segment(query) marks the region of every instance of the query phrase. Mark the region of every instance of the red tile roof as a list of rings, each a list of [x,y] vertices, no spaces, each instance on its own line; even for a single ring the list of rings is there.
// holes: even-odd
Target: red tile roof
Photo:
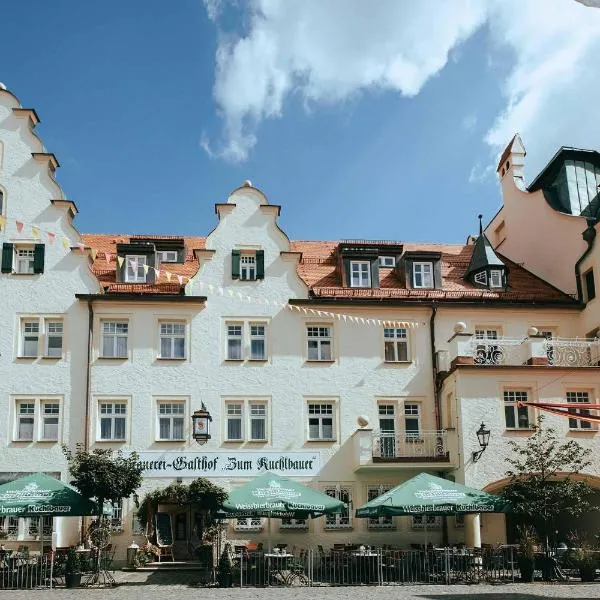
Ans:
[[[310,288],[313,296],[336,299],[393,299],[467,301],[554,302],[575,303],[573,299],[518,265],[501,256],[509,270],[507,291],[476,288],[463,278],[468,267],[474,245],[455,244],[403,243],[404,252],[441,252],[442,289],[430,290],[407,289],[402,274],[391,268],[380,268],[380,287],[372,289],[343,287],[338,261],[337,249],[340,241],[292,241],[290,251],[303,253],[298,268],[299,275]],[[205,249],[205,237],[183,237],[185,245],[185,260],[184,264],[166,263],[159,268],[172,274],[171,282],[163,273],[157,282],[151,285],[116,283],[117,254],[115,245],[141,238],[155,240],[182,239],[181,236],[162,236],[114,234],[84,234],[83,238],[86,244],[97,251],[93,267],[94,272],[108,293],[181,294],[183,290],[177,279],[177,274],[188,279],[197,273],[199,265],[193,251],[197,249]],[[110,263],[106,262],[106,253],[110,254]]]

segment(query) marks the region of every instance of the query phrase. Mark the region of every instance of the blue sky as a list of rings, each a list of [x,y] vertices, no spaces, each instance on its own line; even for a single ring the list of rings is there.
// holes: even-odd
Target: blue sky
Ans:
[[[584,7],[571,0],[550,0],[555,10],[543,11],[544,3],[532,0],[524,14],[513,15],[519,3],[457,0],[447,13],[435,6],[381,0],[374,11],[361,16],[356,0],[296,3],[256,0],[250,3],[209,0],[88,2],[28,0],[3,6],[3,46],[15,51],[0,54],[0,78],[26,107],[35,107],[42,120],[37,133],[62,164],[57,179],[80,210],[76,223],[81,231],[205,235],[216,225],[213,206],[247,178],[265,192],[271,203],[282,205],[281,225],[292,239],[331,239],[352,238],[460,242],[477,229],[478,212],[490,219],[500,205],[500,190],[490,167],[505,142],[518,130],[528,150],[526,177],[530,181],[561,144],[598,148],[599,128],[582,96],[597,94],[600,10]],[[569,33],[578,26],[577,46]],[[580,73],[566,68],[575,61]]]

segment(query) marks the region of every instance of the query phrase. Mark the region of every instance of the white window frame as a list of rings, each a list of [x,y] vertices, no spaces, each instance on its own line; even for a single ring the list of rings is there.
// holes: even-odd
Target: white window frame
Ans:
[[[397,438],[398,433],[396,403],[393,401],[385,400],[378,403],[378,418],[379,440],[379,453],[382,458],[392,458],[396,457],[397,447],[398,443]],[[393,425],[392,429],[382,428],[382,421],[391,421]]]
[[[504,287],[503,284],[503,274],[501,269],[491,269],[490,271],[489,288],[500,288]]]
[[[426,528],[428,530],[441,529],[442,525],[442,517],[433,515],[426,513],[416,514],[411,516],[411,529],[419,530],[423,530]]]
[[[249,360],[254,361],[266,361],[268,356],[267,343],[267,327],[265,322],[250,322],[248,327],[249,333]],[[260,356],[254,353],[253,342],[257,342],[262,340],[263,344],[263,352]],[[262,333],[260,333],[260,328],[262,328]]]
[[[226,360],[231,361],[244,361],[244,323],[237,321],[228,321],[225,323],[226,331]],[[236,352],[232,352],[232,349],[236,348],[239,347],[239,357]]]
[[[51,315],[20,316],[20,336],[17,351],[18,358],[46,358],[59,359],[63,358],[64,346],[64,319],[62,315],[51,316]],[[25,337],[35,338],[35,353],[25,353]],[[50,354],[50,340],[56,338],[60,338],[60,354]],[[60,324],[60,331],[51,331]],[[31,331],[25,331],[28,327]],[[37,331],[31,330],[35,327]],[[31,343],[34,343],[32,338]]]
[[[576,415],[587,416],[594,415],[596,411],[584,408],[586,404],[590,404],[594,393],[592,389],[581,389],[573,388],[567,390],[565,394],[567,403],[573,404],[573,409],[567,409],[569,413],[576,416],[568,419],[569,431],[595,431],[596,428],[594,423],[577,419]]]
[[[306,440],[312,442],[332,442],[337,440],[337,406],[335,401],[324,399],[311,399],[307,401],[307,421]],[[331,419],[331,437],[326,437],[324,434],[325,429],[323,421]],[[311,421],[317,421],[318,432],[316,437],[311,436]]]
[[[411,362],[410,354],[408,328],[392,327],[383,327],[384,347],[384,361],[388,363],[400,363]],[[388,359],[386,349],[390,347],[394,350],[390,353],[393,354],[393,358],[389,358]],[[401,344],[405,347],[405,358],[401,358],[402,354],[400,347]]]
[[[351,260],[349,265],[350,277],[349,286],[355,288],[371,288],[371,264],[369,261],[355,260]]]
[[[28,275],[34,274],[35,244],[14,244],[13,274]]]
[[[478,284],[487,286],[488,284],[488,276],[486,271],[480,271],[474,275],[474,282]]]
[[[475,360],[475,364],[497,364],[500,359],[497,352],[494,350],[495,346],[487,344],[476,345]],[[475,340],[499,340],[502,336],[502,329],[496,326],[476,325],[474,335]],[[483,357],[480,356],[480,352],[484,353]]]
[[[391,256],[388,255],[384,256],[380,256],[378,257],[378,261],[379,267],[384,268],[394,268],[396,260],[394,256]]]
[[[285,530],[308,530],[308,519],[283,518],[280,522],[280,529]]]
[[[234,531],[254,532],[258,532],[262,531],[263,527],[263,519],[259,517],[243,517],[234,519],[234,523],[233,527]]]
[[[270,399],[263,397],[236,397],[234,398],[224,398],[223,403],[223,414],[225,415],[223,429],[223,440],[227,442],[240,443],[267,443],[270,439]],[[260,420],[264,422],[264,437],[258,438],[253,436],[252,424],[253,420]],[[229,421],[234,421],[239,422],[240,438],[230,436]]]
[[[240,254],[240,281],[255,281],[257,278],[257,267],[256,252],[242,251]]]
[[[159,258],[159,263],[175,263],[179,262],[178,257],[178,250],[163,250],[158,252]],[[174,255],[174,260],[173,258]]]
[[[52,444],[58,444],[62,442],[63,430],[63,412],[64,402],[62,396],[47,396],[13,395],[11,398],[11,412],[14,416],[13,425],[12,442]],[[20,437],[20,421],[26,419],[31,419],[31,437]],[[53,420],[56,419],[56,437],[45,437],[45,428],[46,420]],[[46,412],[46,407],[56,406],[56,412]],[[27,412],[21,412],[21,406],[28,406]]]
[[[329,323],[306,324],[306,337],[307,361],[312,362],[334,362],[334,347],[333,324]],[[311,342],[316,345],[311,350]],[[323,349],[328,348],[328,351]]]
[[[325,515],[325,519],[324,530],[351,529],[353,526],[353,488],[349,485],[333,485],[323,486],[323,492],[331,497],[341,500],[346,503],[346,507],[341,513]]]
[[[225,347],[224,352],[226,361],[241,362],[247,361],[252,362],[267,362],[269,359],[268,354],[269,348],[268,339],[269,325],[268,321],[252,319],[231,319],[224,322],[225,329],[224,333],[225,343]],[[253,354],[253,342],[261,340],[263,341],[264,354],[260,356]],[[231,350],[239,346],[239,354]],[[259,332],[262,327],[262,333]]]
[[[164,398],[156,398],[156,442],[181,442],[187,440],[188,430],[186,425],[187,421],[186,417],[187,413],[186,407],[188,402],[184,399]],[[161,437],[161,420],[169,420],[169,437]],[[174,437],[174,424],[175,420],[181,420],[181,429],[182,433],[181,437]],[[162,410],[166,410],[166,406],[179,407],[176,412],[161,412]]]
[[[120,359],[127,359],[129,355],[129,319],[116,316],[114,317],[107,316],[100,319],[100,337],[99,358]],[[112,353],[104,353],[105,346],[104,342],[106,337],[113,337],[112,348]],[[125,339],[125,352],[122,354],[118,354],[118,339]],[[113,331],[105,331],[106,325],[114,325]]]
[[[45,352],[44,356],[47,358],[60,358],[63,356],[64,344],[64,320],[58,319],[46,318],[44,322],[45,338]],[[50,343],[52,339],[60,340],[60,348],[51,348]],[[60,352],[57,354],[52,352],[58,351]]]
[[[112,515],[109,517],[110,529],[112,533],[122,533],[124,530],[124,499],[122,498],[115,502],[111,502],[112,511]]]
[[[391,530],[395,529],[395,524],[392,516],[382,516],[380,517],[373,517],[368,519],[367,528],[370,530]],[[369,484],[367,487],[367,501],[370,501],[380,496],[395,487],[391,484]]]
[[[434,263],[430,261],[426,262],[413,262],[413,271],[412,275],[413,283],[413,288],[418,289],[434,289]],[[417,277],[420,277],[421,280],[419,284],[417,282]]]
[[[97,414],[96,435],[96,441],[100,443],[108,442],[119,443],[126,442],[128,439],[130,406],[129,398],[117,397],[96,397]],[[102,421],[110,421],[110,437],[102,437]],[[123,437],[116,437],[116,421],[123,422]]]
[[[23,317],[21,320],[21,336],[19,357],[24,358],[37,358],[40,356],[40,352],[42,333],[41,320],[37,317]],[[33,344],[35,339],[35,353],[27,352],[26,354],[26,345]]]
[[[402,415],[404,435],[406,442],[419,442],[423,439],[422,435],[423,431],[422,424],[422,403],[410,400],[403,403]],[[418,428],[416,433],[407,429],[407,421],[410,420],[412,421],[416,419]]]
[[[125,255],[125,283],[146,283],[146,271],[144,268],[147,264],[147,255]],[[131,264],[131,263],[135,263],[135,271]]]
[[[158,325],[159,331],[158,358],[165,360],[187,360],[187,322],[173,319],[161,319]],[[183,340],[182,356],[176,355],[176,340]],[[169,341],[169,348],[167,354],[163,354],[163,340]]]
[[[520,424],[518,402],[530,402],[532,397],[532,391],[527,388],[503,388],[504,421],[506,430],[530,430],[533,426],[533,417],[531,407],[527,406],[526,410],[527,416],[527,426],[521,426]],[[506,414],[509,407],[512,411],[513,417],[515,425],[509,426],[506,418]]]

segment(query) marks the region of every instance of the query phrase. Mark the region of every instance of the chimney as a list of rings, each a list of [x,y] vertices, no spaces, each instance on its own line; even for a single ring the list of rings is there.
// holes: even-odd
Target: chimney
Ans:
[[[524,178],[524,159],[526,155],[526,151],[518,132],[509,143],[502,154],[498,164],[497,171],[498,176],[502,184],[512,179],[517,188],[525,191]]]

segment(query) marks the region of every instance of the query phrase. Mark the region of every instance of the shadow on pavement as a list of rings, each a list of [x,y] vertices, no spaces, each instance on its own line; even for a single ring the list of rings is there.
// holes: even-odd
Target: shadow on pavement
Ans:
[[[479,596],[476,593],[476,587],[474,587],[472,592],[467,595],[463,594],[419,594],[418,592],[414,594],[415,598],[421,598],[429,600],[465,600],[465,598],[470,596],[487,600],[504,600],[508,599],[517,600],[548,600],[549,598],[553,600],[564,600],[571,599],[575,600],[572,595],[540,595],[532,593],[525,593],[517,591],[512,592],[508,589],[500,593],[484,593]],[[576,600],[598,600],[597,596],[591,597],[577,597]],[[565,589],[565,594],[570,594]]]

